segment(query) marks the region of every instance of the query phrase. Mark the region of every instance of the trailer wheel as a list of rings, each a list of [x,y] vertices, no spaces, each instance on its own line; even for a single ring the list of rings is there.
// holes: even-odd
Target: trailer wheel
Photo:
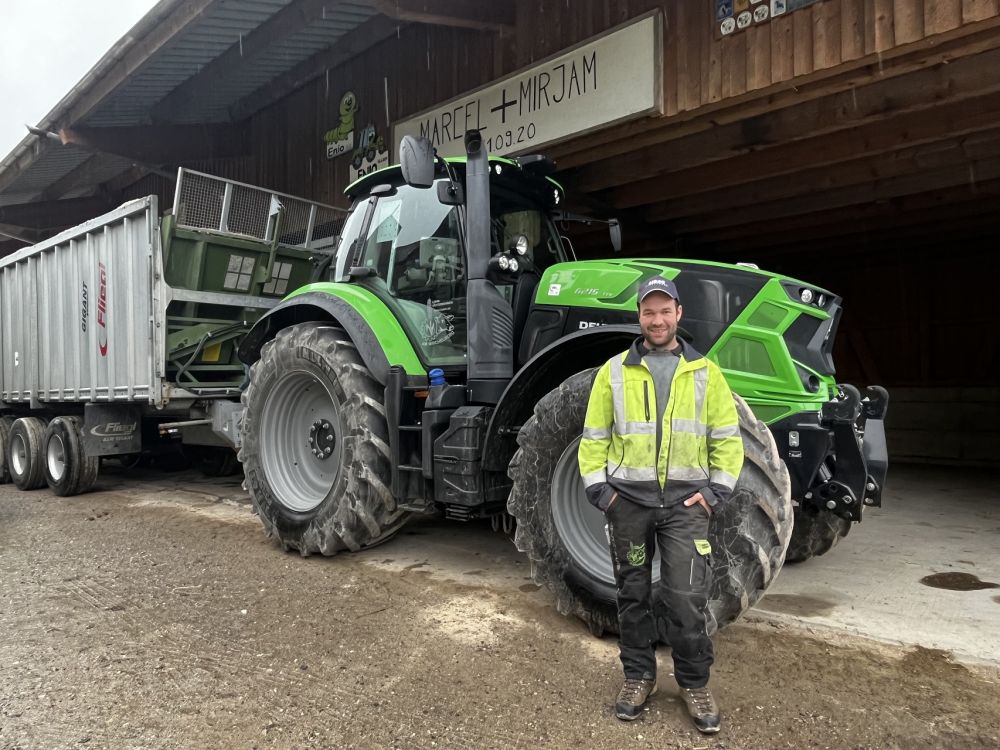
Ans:
[[[14,421],[11,427],[7,449],[8,465],[12,482],[22,491],[38,489],[45,486],[44,467],[43,438],[45,430],[45,423],[37,417],[24,417]]]
[[[579,616],[595,634],[618,630],[615,586],[603,515],[587,501],[577,462],[577,452],[590,390],[595,373],[594,369],[575,374],[541,399],[518,436],[519,447],[508,469],[513,485],[507,508],[517,521],[515,545],[531,559],[533,580],[554,592],[560,612]],[[713,583],[709,598],[709,608],[719,627],[731,623],[758,600],[780,569],[791,533],[792,515],[789,478],[768,428],[758,421],[744,401],[735,396],[746,457],[734,495],[712,518],[709,535],[713,551]],[[658,564],[654,564],[654,580],[658,580]]]
[[[82,420],[74,416],[55,417],[49,424],[43,436],[43,464],[45,481],[57,496],[67,497],[77,495],[90,490],[97,481],[100,459],[96,456],[88,456],[84,449],[82,435]]]
[[[11,481],[8,463],[7,452],[7,447],[9,443],[9,435],[14,419],[8,416],[0,416],[0,484],[5,484]]]
[[[356,551],[388,540],[402,527],[409,515],[398,508],[390,489],[391,473],[388,429],[385,415],[383,390],[371,375],[345,331],[327,322],[306,322],[282,330],[263,347],[260,360],[252,366],[250,383],[243,395],[242,447],[239,454],[246,477],[246,487],[268,535],[305,556],[314,553],[333,555],[344,550]]]
[[[786,562],[802,562],[812,557],[822,555],[830,551],[850,530],[852,522],[824,509],[818,509],[799,505],[794,510],[794,523],[791,540],[786,555]]]

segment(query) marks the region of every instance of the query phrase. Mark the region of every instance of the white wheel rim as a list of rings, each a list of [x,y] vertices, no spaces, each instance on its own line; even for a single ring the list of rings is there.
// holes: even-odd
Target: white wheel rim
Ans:
[[[46,459],[50,477],[55,481],[60,481],[64,475],[66,470],[66,454],[65,445],[60,435],[52,435],[50,438],[46,447]]]
[[[28,450],[22,435],[14,435],[12,442],[12,449],[11,453],[12,463],[12,469],[16,475],[20,476],[26,474]]]

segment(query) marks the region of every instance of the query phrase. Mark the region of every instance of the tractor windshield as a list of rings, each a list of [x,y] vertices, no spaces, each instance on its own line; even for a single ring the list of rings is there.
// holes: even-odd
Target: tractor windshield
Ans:
[[[392,307],[426,362],[435,365],[464,364],[466,343],[465,298],[465,275],[458,210],[453,206],[444,205],[437,199],[437,190],[400,185],[393,193],[378,196],[360,255],[360,265],[374,270],[375,275],[364,280]],[[366,204],[357,205],[344,230],[341,248],[341,261],[355,249],[354,240],[362,228]]]

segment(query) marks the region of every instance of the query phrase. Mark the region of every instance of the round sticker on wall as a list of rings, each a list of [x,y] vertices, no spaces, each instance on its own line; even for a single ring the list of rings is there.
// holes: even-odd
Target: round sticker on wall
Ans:
[[[736,23],[738,28],[743,29],[747,28],[750,24],[752,20],[752,13],[748,10],[739,14],[736,19]]]
[[[724,35],[728,35],[733,33],[736,29],[736,20],[730,17],[723,20],[721,24],[721,33]]]
[[[756,23],[760,23],[768,19],[769,15],[769,7],[766,5],[758,5],[753,12],[753,18]]]

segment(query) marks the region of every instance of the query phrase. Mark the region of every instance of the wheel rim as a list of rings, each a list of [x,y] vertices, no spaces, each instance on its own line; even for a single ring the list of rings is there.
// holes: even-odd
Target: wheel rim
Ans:
[[[343,426],[339,408],[326,387],[310,374],[298,372],[284,376],[268,393],[262,410],[260,454],[265,475],[279,502],[293,512],[307,512],[316,508],[327,496],[336,483],[341,471]]]
[[[15,474],[21,476],[26,473],[28,452],[23,436],[19,435],[15,435],[12,440],[12,448],[11,452],[12,468]]]
[[[578,568],[593,580],[614,586],[615,582],[611,561],[604,514],[588,502],[579,469],[578,458],[579,437],[565,449],[557,463],[553,474],[550,503],[556,529],[562,543]],[[653,558],[653,580],[659,580],[659,552]]]
[[[46,457],[47,465],[50,477],[56,482],[60,481],[65,472],[66,466],[66,455],[65,446],[60,435],[51,435],[46,448]]]

